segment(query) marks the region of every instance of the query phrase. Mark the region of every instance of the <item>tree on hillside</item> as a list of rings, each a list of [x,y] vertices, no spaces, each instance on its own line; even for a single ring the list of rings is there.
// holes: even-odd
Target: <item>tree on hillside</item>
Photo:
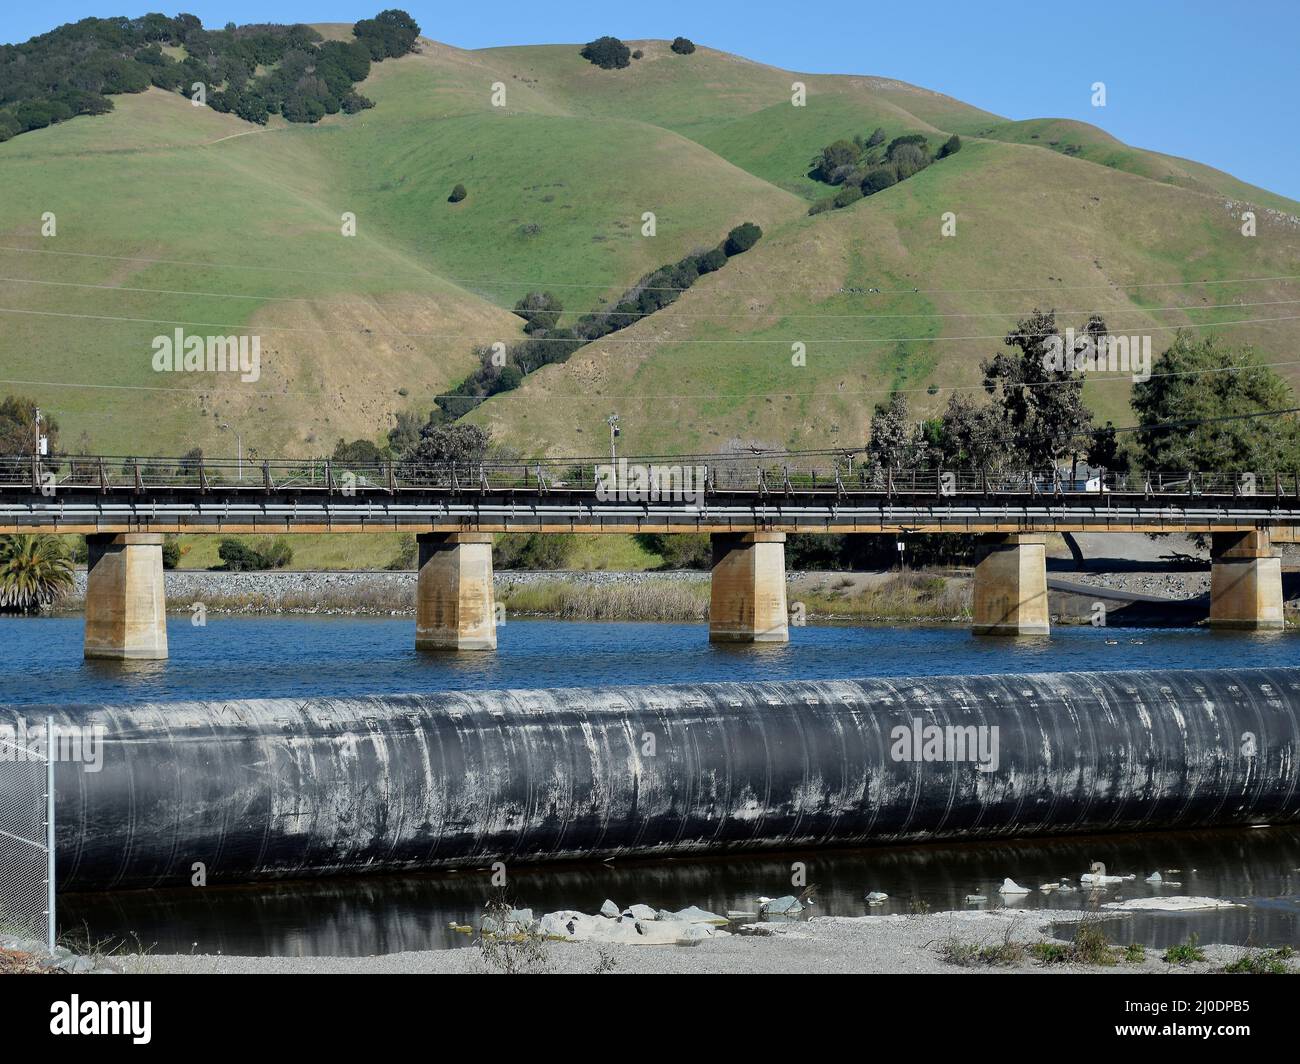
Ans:
[[[353,28],[354,36],[367,48],[372,59],[381,60],[387,57],[400,57],[413,50],[421,28],[408,13],[399,9],[389,9],[379,13],[375,18],[358,21]]]
[[[890,187],[898,182],[895,172],[891,167],[881,166],[868,171],[863,180],[861,187],[864,195],[871,195]]]
[[[1134,386],[1132,405],[1138,416],[1137,442],[1145,469],[1164,472],[1197,471],[1292,473],[1300,469],[1300,427],[1294,415],[1251,416],[1290,408],[1297,405],[1291,387],[1248,346],[1228,347],[1212,334],[1199,337],[1180,331],[1169,348],[1154,361],[1151,378]]]
[[[112,109],[112,95],[143,92],[151,87],[188,94],[196,81],[207,86],[207,106],[258,124],[274,113],[291,121],[311,122],[342,110],[351,114],[373,105],[352,87],[368,75],[371,61],[407,53],[412,48],[419,28],[405,12],[390,10],[354,26],[355,41],[325,41],[308,25],[226,25],[221,31],[206,31],[194,16],[88,19],[62,26],[17,45],[0,46],[0,140],[77,116],[101,114]],[[185,50],[180,61],[162,49],[164,45]]]
[[[940,149],[938,153],[938,158],[942,159],[954,154],[961,150],[962,144],[960,138],[957,134],[953,134],[944,144]]]
[[[915,428],[911,425],[907,398],[903,393],[895,391],[889,397],[888,401],[877,405],[872,417],[867,453],[872,464],[881,468],[903,468],[911,454],[910,446]]]
[[[389,457],[388,453],[369,440],[359,439],[348,442],[341,438],[337,442],[332,455],[332,461],[337,464],[365,466],[380,463]]]
[[[824,147],[819,155],[813,159],[812,168],[813,176],[819,180],[834,184],[842,183],[847,173],[852,171],[858,165],[862,155],[862,149],[852,141],[843,138]]]
[[[407,410],[398,412],[395,417],[395,424],[389,431],[387,435],[390,450],[397,454],[402,454],[417,445],[420,439],[421,425],[419,415],[412,411]]]
[[[1132,458],[1129,450],[1120,439],[1112,422],[1107,421],[1106,425],[1093,431],[1086,459],[1091,466],[1118,473],[1128,473],[1132,465]]]
[[[448,202],[455,203],[462,202],[467,196],[467,191],[465,185],[458,182],[453,188],[448,198]]]
[[[583,58],[604,69],[624,68],[630,66],[631,51],[618,37],[604,36],[586,44],[580,52]]]
[[[729,233],[723,246],[724,253],[729,257],[745,252],[754,246],[762,236],[762,229],[754,223],[746,222],[732,229]]]
[[[443,425],[427,425],[422,431],[419,443],[402,454],[403,464],[426,465],[454,463],[465,466],[482,461],[486,455],[491,435],[479,426],[468,424]]]
[[[36,446],[36,402],[26,397],[9,395],[0,404],[0,455],[32,455]],[[58,449],[58,422],[42,412],[41,433],[48,437],[48,452],[53,455]]]
[[[931,159],[925,146],[911,143],[900,144],[889,156],[890,163],[900,182],[926,168],[930,164]]]
[[[673,41],[671,45],[671,50],[675,53],[683,55],[691,54],[697,49],[692,41],[684,37],[678,36]]]
[[[980,403],[966,393],[953,393],[939,423],[935,440],[939,464],[948,469],[980,470],[991,473],[999,472],[1011,465],[1019,464],[1007,442],[1007,424],[1002,412],[994,403]]]
[[[529,333],[554,329],[563,310],[563,305],[551,292],[530,292],[516,303],[513,312],[527,322],[525,329]]]
[[[1092,416],[1082,400],[1082,373],[1050,368],[1050,338],[1059,336],[1054,311],[1035,311],[1006,335],[1004,342],[1011,351],[1001,352],[981,364],[985,388],[998,404],[1007,430],[1007,445],[1028,468],[1042,470],[1052,466],[1061,456],[1078,454],[1091,427]],[[1084,328],[1085,333],[1098,337],[1106,332],[1105,324],[1095,315]]]

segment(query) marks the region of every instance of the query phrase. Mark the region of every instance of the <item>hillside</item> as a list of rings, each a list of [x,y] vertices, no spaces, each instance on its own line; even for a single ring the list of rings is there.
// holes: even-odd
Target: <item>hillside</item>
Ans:
[[[936,93],[882,78],[794,74],[703,47],[679,57],[662,41],[626,42],[645,54],[624,70],[598,70],[569,45],[465,51],[422,39],[419,53],[377,64],[359,88],[376,107],[309,125],[252,125],[158,89],[116,98],[112,114],[76,119],[0,143],[0,320],[1,389],[31,395],[61,420],[63,444],[121,453],[234,452],[237,431],[248,453],[325,453],[339,437],[380,440],[399,409],[424,413],[476,366],[475,346],[520,339],[523,322],[508,310],[528,290],[552,290],[566,305],[561,325],[603,305],[652,269],[719,241],[739,221],[757,221],[765,237],[662,310],[532,374],[470,415],[526,454],[603,451],[607,413],[620,412],[628,451],[713,450],[735,439],[776,444],[862,443],[873,403],[899,386],[924,410],[941,407],[950,388],[970,388],[997,338],[1034,305],[1056,306],[1065,325],[1100,310],[1115,333],[1153,332],[1157,351],[1175,325],[1296,317],[1292,280],[1206,285],[1203,281],[1300,276],[1300,205],[1204,166],[1125,146],[1094,127],[1056,121],[1010,122]],[[826,144],[880,127],[887,134],[962,135],[962,152],[847,208],[808,217],[809,203],[833,190],[809,177],[809,160]],[[180,326],[201,334],[252,330],[263,338],[261,380],[153,372],[150,341]],[[1300,333],[1296,319],[1223,329],[1286,363]],[[1104,418],[1127,419],[1127,380],[1089,383],[1089,401]],[[1258,237],[1241,237],[1237,215],[1245,203],[1260,209]],[[956,212],[957,236],[939,236],[943,212]],[[794,80],[806,83],[807,106],[790,106]],[[791,366],[792,342],[807,344],[807,366]],[[340,235],[342,213],[356,214],[357,236]],[[45,211],[57,216],[57,237],[40,236]],[[657,236],[640,235],[645,211],[656,213]],[[347,39],[348,26],[318,26],[326,38]],[[505,85],[506,107],[492,106],[493,84]],[[462,203],[447,202],[457,182],[469,191]]]

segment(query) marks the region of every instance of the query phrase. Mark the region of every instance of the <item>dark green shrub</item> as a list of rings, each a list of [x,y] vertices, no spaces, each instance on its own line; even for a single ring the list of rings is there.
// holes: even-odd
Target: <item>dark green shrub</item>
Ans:
[[[840,208],[845,207],[863,198],[863,193],[860,187],[853,185],[845,185],[834,197],[833,201],[835,207]]]
[[[637,60],[642,59],[644,54],[642,50],[638,49],[632,52],[631,55],[632,59]]]
[[[574,536],[561,534],[521,533],[509,533],[499,536],[493,548],[493,569],[544,570],[558,570],[566,567],[574,546]]]
[[[708,534],[675,534],[641,533],[633,537],[644,550],[662,557],[662,568],[671,570],[680,569],[709,569],[712,564],[711,542]]]
[[[675,53],[682,55],[692,54],[697,49],[692,41],[684,37],[678,36],[673,41],[671,45],[671,50]]]
[[[223,539],[219,544],[218,555],[228,571],[262,571],[286,567],[291,562],[293,553],[288,541],[282,537],[274,539],[265,536],[252,546],[242,540],[233,538]]]
[[[582,57],[603,69],[625,68],[630,65],[631,51],[620,39],[610,36],[605,36],[588,43],[581,51]]]
[[[720,248],[715,248],[695,258],[696,268],[701,275],[718,270],[726,263],[726,253]]]
[[[162,547],[162,561],[164,570],[173,570],[177,568],[182,555],[179,537],[174,535],[166,535]]]
[[[467,190],[463,184],[459,183],[455,185],[448,198],[448,202],[457,203],[463,200],[467,197]]]
[[[530,333],[540,330],[549,330],[554,329],[563,310],[563,306],[556,296],[549,292],[530,292],[518,301],[512,311],[526,321],[526,331]]]
[[[729,233],[724,244],[723,249],[728,257],[743,253],[753,247],[763,235],[760,227],[754,223],[746,222],[732,229]]]
[[[887,166],[882,166],[869,171],[863,181],[861,187],[864,195],[871,195],[883,190],[897,183],[897,178],[892,168]]]
[[[940,149],[938,153],[938,158],[943,159],[961,150],[962,144],[960,138],[957,134],[953,134],[944,144]]]
[[[927,149],[915,144],[905,144],[899,146],[897,150],[892,153],[890,160],[900,182],[925,168],[930,164],[931,160]]]
[[[242,540],[230,538],[219,541],[218,556],[224,564],[224,568],[230,571],[256,570],[264,568],[260,563],[260,559],[255,550]]]
[[[928,146],[928,140],[924,134],[905,134],[893,139],[889,144],[886,150],[886,158],[892,160],[899,149],[905,146]]]

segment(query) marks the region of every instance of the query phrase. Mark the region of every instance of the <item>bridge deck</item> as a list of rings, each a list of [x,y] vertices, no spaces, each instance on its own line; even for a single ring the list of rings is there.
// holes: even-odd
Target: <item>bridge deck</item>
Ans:
[[[1088,491],[1072,490],[1053,472],[990,475],[979,471],[867,471],[842,455],[827,455],[817,463],[792,464],[767,456],[715,456],[621,459],[617,467],[586,458],[540,462],[414,466],[408,463],[248,462],[173,459],[0,457],[0,533],[189,532],[243,533],[506,532],[584,533],[773,531],[778,532],[1217,532],[1274,529],[1287,539],[1300,524],[1300,476],[1204,473],[1106,475]],[[638,481],[636,469],[657,471],[657,476]]]

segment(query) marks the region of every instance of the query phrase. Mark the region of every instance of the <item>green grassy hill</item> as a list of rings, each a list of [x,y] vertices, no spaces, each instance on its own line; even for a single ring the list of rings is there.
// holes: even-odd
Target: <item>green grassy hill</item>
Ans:
[[[1034,305],[1055,306],[1070,325],[1099,310],[1117,333],[1246,319],[1293,316],[1296,282],[1202,285],[1196,281],[1300,275],[1300,205],[1210,168],[1123,145],[1094,127],[1048,119],[1014,123],[928,90],[868,76],[798,75],[703,47],[679,57],[662,41],[627,42],[645,53],[624,70],[598,70],[569,45],[464,51],[424,40],[420,53],[378,64],[361,88],[377,107],[317,124],[253,126],[158,90],[116,98],[114,113],[59,124],[0,144],[0,391],[31,395],[61,421],[63,446],[124,453],[235,452],[234,431],[255,454],[323,453],[341,436],[381,439],[397,410],[423,411],[474,368],[473,346],[523,335],[510,306],[532,288],[556,292],[569,322],[622,292],[648,270],[715,243],[739,221],[759,222],[765,238],[662,311],[535,374],[470,415],[526,454],[602,453],[609,411],[622,414],[627,451],[714,449],[735,440],[798,445],[862,443],[873,404],[894,387],[908,388],[920,409],[939,409],[953,388],[970,388],[997,338]],[[829,190],[808,176],[809,160],[826,143],[874,130],[962,135],[965,149],[896,186],[845,209],[808,217],[808,205]],[[151,339],[180,325],[195,333],[254,330],[264,341],[260,382],[152,371]],[[1224,329],[1225,337],[1257,342],[1274,361],[1290,361],[1300,320]],[[1102,417],[1128,418],[1126,382],[1092,382],[1088,397]],[[1258,237],[1241,237],[1237,215],[1244,203],[1260,209]],[[957,236],[940,237],[941,214],[957,214]],[[807,366],[790,365],[792,342],[807,344]],[[791,82],[806,84],[807,106],[791,106]],[[57,237],[39,235],[45,211],[57,216]],[[657,236],[641,236],[643,212],[657,214]],[[356,214],[357,236],[340,235],[342,213]],[[493,85],[505,86],[506,107],[492,106]],[[446,199],[457,182],[469,191],[460,204]]]

